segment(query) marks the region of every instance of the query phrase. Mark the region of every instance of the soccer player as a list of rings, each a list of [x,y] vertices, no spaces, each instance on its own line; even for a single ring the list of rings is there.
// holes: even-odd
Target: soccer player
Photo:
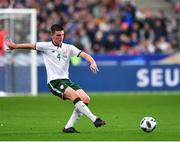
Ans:
[[[64,133],[80,133],[74,127],[75,122],[80,118],[80,116],[84,115],[87,117],[94,123],[95,127],[99,127],[105,125],[105,121],[93,114],[88,107],[90,100],[89,96],[83,91],[79,85],[73,82],[69,79],[69,73],[68,73],[70,58],[73,56],[79,56],[83,58],[88,62],[90,63],[90,68],[93,73],[97,73],[98,69],[97,65],[94,59],[88,54],[80,50],[74,46],[72,45],[63,43],[64,35],[64,30],[62,26],[57,24],[55,24],[51,26],[51,33],[52,41],[46,42],[37,42],[36,44],[32,43],[26,43],[16,44],[10,40],[7,44],[9,48],[9,49],[13,50],[14,49],[31,49],[40,51],[43,55],[44,60],[47,73],[47,82],[51,92],[56,96],[60,97],[64,100],[68,99],[74,103],[74,109],[72,113],[72,114],[63,130]]]

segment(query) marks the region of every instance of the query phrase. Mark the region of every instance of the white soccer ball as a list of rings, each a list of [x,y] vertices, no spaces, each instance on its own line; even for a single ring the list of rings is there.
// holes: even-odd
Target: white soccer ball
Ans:
[[[140,128],[145,132],[151,132],[156,128],[157,124],[156,120],[152,117],[144,117],[140,122]]]

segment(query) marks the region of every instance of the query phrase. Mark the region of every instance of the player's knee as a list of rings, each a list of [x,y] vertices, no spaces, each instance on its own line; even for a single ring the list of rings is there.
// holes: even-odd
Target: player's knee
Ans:
[[[82,100],[85,104],[89,104],[90,101],[90,97],[88,96],[83,96]]]
[[[74,100],[79,97],[81,97],[77,94],[79,93],[77,93],[74,91],[75,92],[70,92],[66,91],[63,96],[63,98],[65,98],[73,101]]]

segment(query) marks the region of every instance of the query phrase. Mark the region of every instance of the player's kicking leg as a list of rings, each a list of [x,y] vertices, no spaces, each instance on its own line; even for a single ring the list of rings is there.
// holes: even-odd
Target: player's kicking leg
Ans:
[[[71,116],[68,121],[63,130],[63,132],[68,133],[79,133],[79,131],[78,131],[73,127],[75,124],[80,118],[83,114],[80,112],[79,112],[77,108],[74,108],[73,113],[72,112]],[[81,89],[80,89],[76,90],[76,91],[80,97],[84,104],[88,105],[90,101],[90,99],[88,95]]]
[[[90,97],[83,91],[85,90],[80,89],[76,91],[80,97],[84,104],[85,103],[87,105],[88,105],[90,101]],[[99,127],[103,125],[105,125],[105,121],[104,121],[99,118],[98,117],[94,123],[95,127]]]
[[[64,93],[64,97],[69,99],[72,100],[75,106],[75,108],[68,122],[63,130],[63,132],[68,133],[78,133],[78,131],[73,127],[75,123],[80,117],[81,115],[85,115],[86,116],[94,123],[95,127],[99,127],[103,125],[105,125],[105,121],[102,120],[94,115],[85,104],[88,104],[90,99],[88,95],[81,89],[80,89],[76,91],[75,92],[72,88],[68,87],[65,91]]]
[[[80,112],[75,108],[73,111],[73,112],[66,125],[63,130],[63,132],[67,133],[71,133],[75,132],[73,133],[77,133],[80,131],[75,130],[73,126],[74,126],[74,125],[80,118],[83,114]],[[81,89],[80,89],[76,90],[76,91],[80,97],[84,104],[88,105],[90,101],[90,97]]]

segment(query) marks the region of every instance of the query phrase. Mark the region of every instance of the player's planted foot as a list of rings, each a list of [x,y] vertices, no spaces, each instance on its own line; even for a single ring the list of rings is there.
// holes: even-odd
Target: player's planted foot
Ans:
[[[64,127],[63,132],[65,133],[81,133],[74,128],[75,127],[71,127],[66,129]]]
[[[100,127],[106,124],[106,122],[99,118],[97,118],[94,123],[94,124],[96,128],[99,127]]]

